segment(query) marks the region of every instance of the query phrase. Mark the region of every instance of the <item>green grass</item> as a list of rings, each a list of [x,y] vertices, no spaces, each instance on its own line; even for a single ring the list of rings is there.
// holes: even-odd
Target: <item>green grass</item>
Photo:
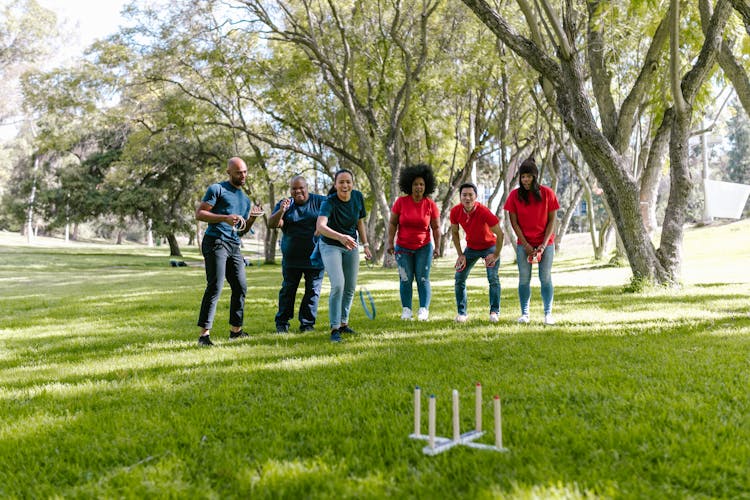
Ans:
[[[493,326],[486,321],[487,296],[481,270],[472,273],[468,325],[456,327],[450,258],[439,261],[433,271],[434,294],[430,323],[401,323],[396,271],[362,268],[360,280],[376,297],[377,319],[367,320],[356,296],[351,323],[361,334],[338,346],[327,342],[327,288],[323,295],[317,332],[282,336],[272,332],[281,269],[274,265],[248,268],[249,289],[246,326],[251,340],[227,341],[228,286],[222,298],[213,335],[217,348],[198,348],[195,322],[205,280],[202,267],[168,268],[167,249],[104,246],[64,247],[0,246],[0,493],[0,497],[159,498],[411,498],[750,498],[750,278],[747,266],[749,222],[687,231],[685,273],[691,279],[682,290],[624,294],[627,272],[590,262],[585,245],[560,254],[554,267],[556,326],[543,328],[538,288],[534,288],[531,325],[515,325],[518,310],[514,266],[504,255],[501,323]],[[505,454],[458,447],[434,458],[422,455],[422,443],[406,438],[413,428],[413,386],[419,386],[438,397],[438,434],[450,436],[450,389],[460,390],[462,431],[473,426],[473,384],[484,384],[484,426],[492,425],[492,393],[502,397]],[[185,258],[200,262],[193,248]]]

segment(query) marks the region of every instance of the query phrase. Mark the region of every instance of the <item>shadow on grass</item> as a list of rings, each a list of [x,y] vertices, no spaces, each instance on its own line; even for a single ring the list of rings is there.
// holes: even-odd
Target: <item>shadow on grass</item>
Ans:
[[[355,301],[352,320],[360,335],[339,346],[328,343],[323,306],[317,333],[282,336],[271,333],[279,280],[278,269],[260,270],[252,279],[246,326],[253,338],[231,343],[216,335],[217,348],[197,347],[195,317],[203,286],[203,275],[147,274],[148,266],[115,282],[95,281],[90,295],[75,287],[51,292],[38,284],[33,299],[1,299],[15,306],[2,330],[0,407],[5,418],[0,429],[0,495],[11,497],[60,496],[115,497],[424,497],[522,496],[527,492],[581,492],[603,497],[738,497],[750,490],[746,467],[750,457],[750,400],[747,364],[750,342],[747,293],[708,285],[675,294],[622,295],[619,287],[587,288],[559,287],[556,293],[557,326],[516,325],[506,312],[518,308],[515,289],[503,289],[503,323],[488,324],[486,287],[470,288],[471,322],[459,328],[452,321],[455,305],[451,287],[433,294],[433,322],[400,322],[397,290],[374,291],[379,313],[375,321],[367,321]],[[462,431],[473,426],[473,383],[484,384],[488,401],[481,406],[485,423],[492,422],[491,392],[502,395],[506,455],[459,448],[431,459],[421,454],[422,443],[406,438],[413,429],[412,389],[417,384],[438,397],[438,434],[450,435],[450,390],[460,389]],[[216,318],[226,318],[227,289]],[[534,289],[533,312],[539,313],[538,289]]]
[[[3,487],[6,494],[44,495],[88,491],[108,496],[125,487],[140,491],[144,477],[168,466],[188,492],[226,496],[279,492],[305,496],[327,490],[331,496],[355,496],[366,485],[367,496],[473,495],[485,489],[510,492],[517,484],[546,485],[559,479],[603,495],[609,487],[622,496],[646,494],[710,494],[729,497],[747,487],[743,456],[734,443],[750,437],[740,426],[748,408],[747,377],[727,376],[746,365],[742,352],[715,358],[727,347],[721,338],[686,334],[675,324],[657,335],[617,338],[595,334],[582,339],[547,330],[514,332],[500,330],[468,335],[460,332],[439,337],[421,330],[395,344],[371,331],[344,345],[321,347],[318,339],[303,335],[287,346],[272,335],[209,350],[188,346],[156,345],[153,356],[164,356],[164,366],[118,368],[111,363],[119,357],[123,365],[144,353],[128,352],[102,359],[83,351],[75,364],[104,365],[97,371],[78,377],[66,377],[26,398],[19,395],[2,403],[9,422],[15,422],[15,432],[3,435],[7,450],[16,450],[12,468],[17,472]],[[472,408],[471,387],[476,380],[502,393],[506,441],[512,453],[504,455],[457,449],[432,459],[421,456],[421,444],[405,439],[412,426],[411,390],[416,383],[439,396],[439,433],[449,435],[450,389],[462,389],[462,408]],[[697,461],[709,439],[714,457]],[[178,486],[165,477],[158,484],[167,491]],[[461,422],[468,429],[474,417],[467,411]],[[491,422],[490,405],[484,405],[485,421]],[[688,485],[681,482],[688,469],[692,478]],[[178,361],[185,354],[196,354],[191,361]],[[0,452],[7,468],[11,456]],[[720,462],[723,475],[713,476]]]

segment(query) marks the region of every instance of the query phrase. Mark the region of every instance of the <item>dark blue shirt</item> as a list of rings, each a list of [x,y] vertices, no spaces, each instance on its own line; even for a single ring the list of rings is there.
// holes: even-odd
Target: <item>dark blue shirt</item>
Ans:
[[[364,197],[360,191],[352,190],[350,200],[345,202],[339,199],[336,193],[330,194],[323,203],[319,215],[328,217],[328,227],[337,232],[350,236],[356,240],[357,238],[357,227],[358,221],[366,216],[366,211],[364,205]],[[338,241],[322,235],[322,240],[331,245],[345,246]]]
[[[310,193],[307,201],[301,205],[297,205],[293,200],[283,217],[281,248],[283,257],[281,265],[289,267],[322,269],[322,266],[311,265],[310,256],[314,249],[316,240],[315,233],[317,219],[322,205],[326,198],[322,195]],[[273,212],[280,210],[281,200],[276,205]]]
[[[240,215],[246,219],[248,218],[251,204],[249,199],[242,189],[234,186],[228,181],[223,182],[210,185],[201,201],[213,206],[211,212],[215,214],[227,215],[234,214]],[[240,240],[238,234],[231,225],[225,222],[219,223],[209,223],[204,235],[221,239],[239,244]]]

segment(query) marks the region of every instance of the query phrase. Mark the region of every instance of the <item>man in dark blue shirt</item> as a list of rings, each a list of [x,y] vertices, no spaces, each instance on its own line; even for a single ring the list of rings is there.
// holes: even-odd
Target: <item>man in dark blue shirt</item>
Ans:
[[[325,198],[321,195],[309,193],[306,178],[297,175],[290,182],[291,197],[283,199],[277,203],[268,221],[269,228],[280,228],[282,232],[281,248],[282,252],[282,274],[283,280],[279,295],[278,311],[275,317],[277,333],[286,333],[289,329],[289,322],[294,315],[294,305],[296,293],[302,276],[305,280],[305,291],[299,310],[300,332],[314,331],[321,286],[324,275],[322,262],[311,262],[311,256],[316,244],[315,228],[321,205]]]
[[[242,330],[246,289],[245,262],[240,250],[240,233],[249,229],[256,218],[263,213],[261,208],[257,206],[252,207],[249,199],[242,189],[247,177],[247,168],[245,162],[236,156],[228,160],[227,169],[229,180],[209,186],[196,212],[196,220],[209,223],[202,242],[201,250],[204,258],[207,284],[202,301],[198,322],[201,332],[198,341],[199,345],[211,346],[210,333],[216,310],[216,306],[222,290],[225,277],[229,283],[232,291],[230,306],[230,340],[249,336]]]

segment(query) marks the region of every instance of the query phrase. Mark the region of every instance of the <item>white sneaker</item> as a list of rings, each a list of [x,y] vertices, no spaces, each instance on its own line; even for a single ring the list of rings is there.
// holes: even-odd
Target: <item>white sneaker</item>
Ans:
[[[547,325],[553,325],[555,324],[555,320],[553,318],[551,314],[546,314],[544,318],[544,324]]]
[[[424,307],[420,307],[418,310],[417,319],[420,321],[427,321],[429,317],[429,311],[428,309]]]
[[[455,322],[460,323],[466,323],[468,319],[468,316],[465,314],[458,314],[455,319]]]
[[[412,311],[409,307],[404,307],[402,311],[401,319],[404,320],[411,320],[412,318]]]
[[[520,324],[528,324],[530,321],[530,319],[528,315],[523,315],[519,317],[517,321]]]
[[[499,316],[497,312],[491,312],[489,316],[489,321],[492,323],[498,323],[499,321]]]

